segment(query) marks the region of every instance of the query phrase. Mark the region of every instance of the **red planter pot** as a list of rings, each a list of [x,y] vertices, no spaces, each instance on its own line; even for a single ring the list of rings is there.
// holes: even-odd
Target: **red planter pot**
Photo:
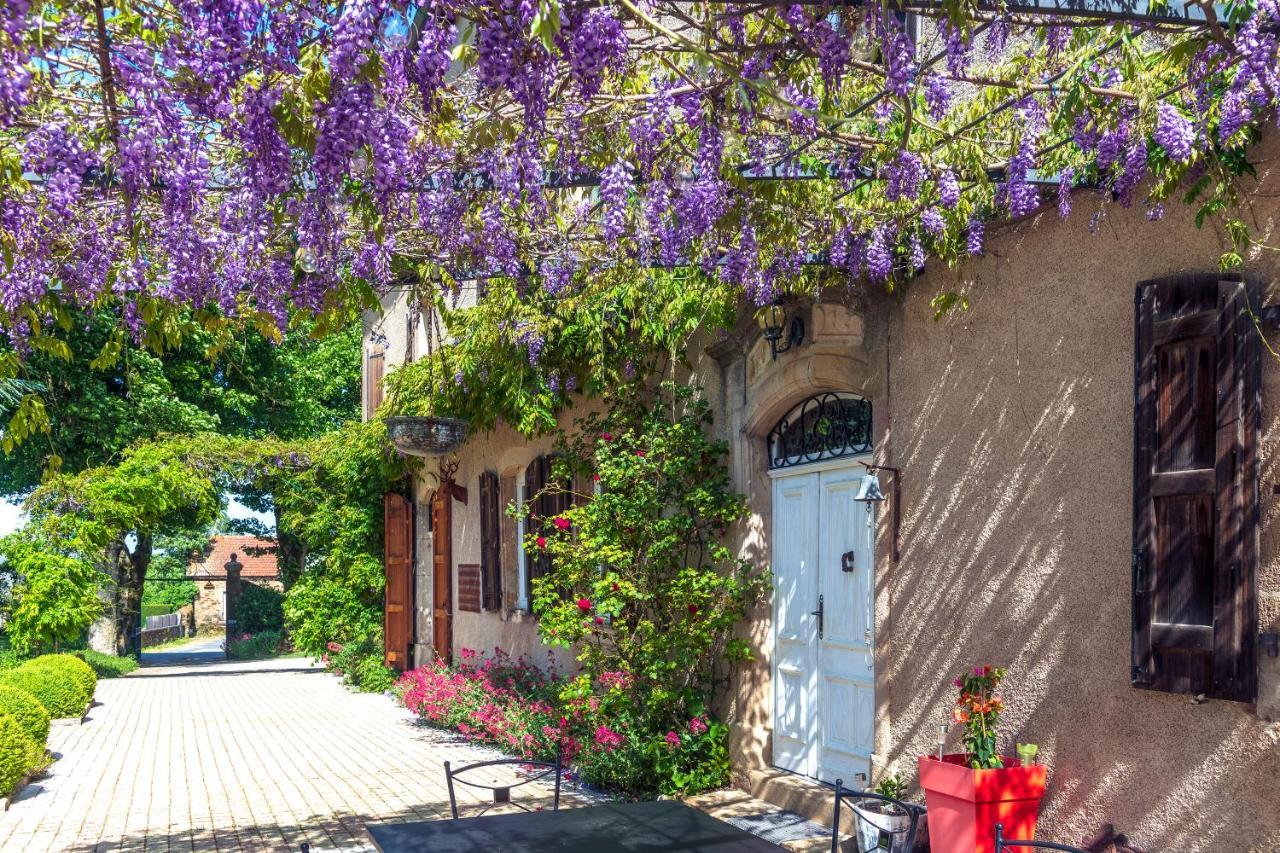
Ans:
[[[967,766],[965,754],[947,754],[940,760],[934,756],[919,756],[920,783],[925,792],[931,853],[993,853],[995,825],[1003,823],[1006,838],[1026,840],[1034,839],[1037,818],[1047,779],[1047,769],[1045,765],[1021,766],[1017,758],[1004,757],[1007,767],[996,769],[974,769]]]

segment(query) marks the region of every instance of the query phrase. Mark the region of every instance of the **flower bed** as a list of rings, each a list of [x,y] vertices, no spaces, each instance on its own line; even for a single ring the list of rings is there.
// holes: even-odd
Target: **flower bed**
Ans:
[[[646,705],[635,698],[645,686],[625,672],[604,672],[595,681],[586,676],[565,678],[552,666],[544,671],[523,658],[513,658],[498,648],[487,658],[464,648],[460,666],[450,666],[438,661],[405,674],[395,685],[404,705],[428,725],[457,732],[476,742],[488,744],[520,757],[547,760],[554,758],[558,745],[562,744],[564,761],[582,781],[630,796],[687,795],[723,786],[728,783],[727,727],[702,715],[680,720],[648,720],[637,712]]]
[[[243,633],[234,638],[228,638],[227,647],[227,657],[234,660],[249,660],[269,658],[292,651],[289,643],[278,630],[259,631],[257,634]]]

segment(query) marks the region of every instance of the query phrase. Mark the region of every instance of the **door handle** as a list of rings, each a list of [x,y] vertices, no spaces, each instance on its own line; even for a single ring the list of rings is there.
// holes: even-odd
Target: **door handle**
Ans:
[[[818,601],[818,609],[809,614],[817,616],[818,622],[818,638],[823,639],[824,607],[824,598],[820,593]]]

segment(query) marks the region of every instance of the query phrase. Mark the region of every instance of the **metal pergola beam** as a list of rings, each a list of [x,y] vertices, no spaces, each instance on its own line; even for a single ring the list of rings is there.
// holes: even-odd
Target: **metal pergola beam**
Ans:
[[[980,0],[976,5],[976,11],[998,15],[1007,12],[1036,15],[1175,24],[1197,26],[1210,22],[1204,6],[1181,0],[1085,0],[1013,0],[1003,3]],[[753,0],[742,5],[761,6],[782,6],[786,5],[861,8],[867,5],[863,0]],[[946,5],[942,0],[909,0],[900,4],[901,11],[937,13],[945,11]],[[1230,19],[1226,4],[1214,3],[1213,8],[1218,20],[1223,21]]]

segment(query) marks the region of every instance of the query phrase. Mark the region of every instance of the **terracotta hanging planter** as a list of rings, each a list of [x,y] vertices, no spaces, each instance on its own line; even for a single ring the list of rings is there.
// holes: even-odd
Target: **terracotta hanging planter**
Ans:
[[[1046,787],[1047,769],[1045,765],[1021,766],[1016,757],[1005,757],[1003,768],[977,769],[969,767],[965,753],[944,755],[941,761],[935,756],[919,756],[919,780],[925,794],[929,819],[928,828],[932,853],[993,853],[995,825],[1003,824],[1007,838],[1034,839],[1040,804]]]

